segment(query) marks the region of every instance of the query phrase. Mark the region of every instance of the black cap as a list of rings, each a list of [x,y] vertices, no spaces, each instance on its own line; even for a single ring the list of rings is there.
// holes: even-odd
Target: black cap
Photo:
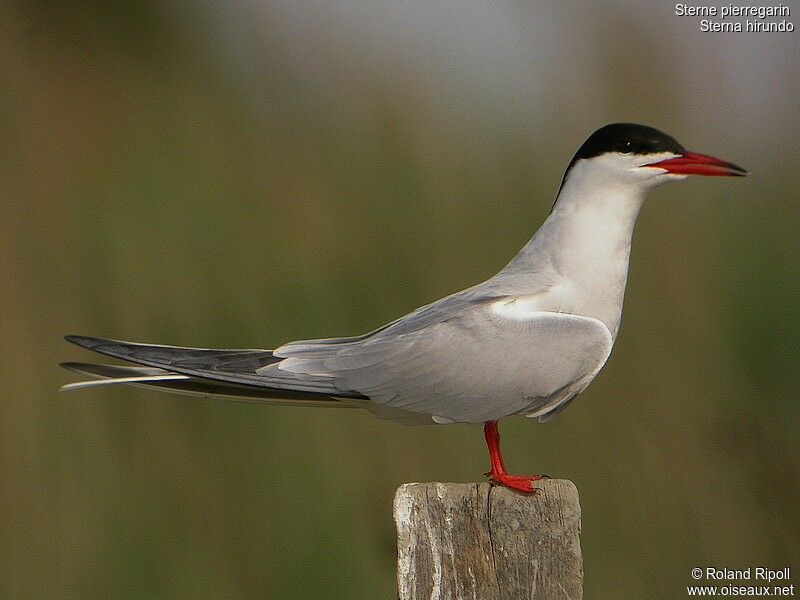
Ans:
[[[583,144],[573,158],[573,163],[579,159],[589,158],[610,152],[642,154],[648,154],[668,152],[679,155],[684,153],[685,149],[672,137],[652,127],[629,123],[615,123],[604,126],[593,133]]]
[[[613,123],[600,128],[590,135],[576,153],[570,162],[562,179],[561,187],[562,187],[571,168],[577,160],[590,158],[611,152],[642,154],[650,154],[668,152],[678,155],[684,154],[685,150],[674,138],[654,128],[642,125],[630,123]]]

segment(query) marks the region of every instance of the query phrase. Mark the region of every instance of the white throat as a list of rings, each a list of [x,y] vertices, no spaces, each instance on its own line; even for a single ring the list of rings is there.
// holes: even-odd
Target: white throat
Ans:
[[[636,171],[638,165],[619,165],[628,158],[618,154],[577,161],[567,175],[552,212],[531,240],[499,275],[522,280],[535,273],[537,279],[547,274],[554,284],[542,296],[541,310],[554,310],[597,318],[605,323],[615,339],[620,325],[634,225],[647,191],[663,179]]]

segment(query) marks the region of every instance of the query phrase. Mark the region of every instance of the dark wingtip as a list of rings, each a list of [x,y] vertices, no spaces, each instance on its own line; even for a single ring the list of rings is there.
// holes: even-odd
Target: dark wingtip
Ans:
[[[100,343],[104,341],[100,338],[96,338],[87,336],[73,335],[67,335],[63,338],[67,341],[83,348],[91,349],[96,346]]]

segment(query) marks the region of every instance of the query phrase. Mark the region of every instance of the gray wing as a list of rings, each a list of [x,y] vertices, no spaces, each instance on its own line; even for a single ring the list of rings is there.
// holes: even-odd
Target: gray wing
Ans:
[[[311,399],[329,397],[363,399],[360,395],[336,387],[331,378],[295,374],[278,370],[277,363],[281,361],[268,350],[208,349],[137,343],[80,336],[66,336],[67,340],[79,346],[106,355],[156,369],[126,372],[119,372],[112,376],[112,366],[94,365],[91,375],[101,378],[111,379],[133,377],[143,378],[150,377],[152,384],[159,383],[158,387],[188,390],[195,388],[202,390],[211,389],[232,391],[231,386],[240,386],[261,388],[259,392],[249,394],[264,397],[306,398]],[[65,368],[70,368],[74,364],[64,363]],[[184,375],[190,378],[170,376]]]
[[[339,342],[335,340],[296,342],[278,348],[273,355],[284,359],[278,365],[279,370],[310,376],[332,378],[337,387],[354,391],[388,407],[430,415],[439,422],[480,422],[517,414],[545,415],[584,389],[602,367],[611,351],[613,340],[608,328],[597,319],[576,315],[539,311],[512,316],[494,309],[502,299],[466,296],[462,293],[414,312],[408,317],[362,338]],[[451,305],[444,311],[442,303],[449,301]]]

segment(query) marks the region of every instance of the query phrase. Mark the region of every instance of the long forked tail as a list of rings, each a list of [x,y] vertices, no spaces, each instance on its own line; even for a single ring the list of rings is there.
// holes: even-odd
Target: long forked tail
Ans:
[[[140,385],[180,394],[221,397],[244,401],[321,406],[357,406],[364,396],[337,388],[331,378],[296,374],[279,370],[277,364],[282,360],[267,350],[219,350],[144,344],[79,336],[66,336],[67,340],[86,349],[144,366],[119,366],[85,363],[61,363],[66,369],[92,377],[93,380],[64,385],[61,390],[70,391],[99,385],[118,384]]]

